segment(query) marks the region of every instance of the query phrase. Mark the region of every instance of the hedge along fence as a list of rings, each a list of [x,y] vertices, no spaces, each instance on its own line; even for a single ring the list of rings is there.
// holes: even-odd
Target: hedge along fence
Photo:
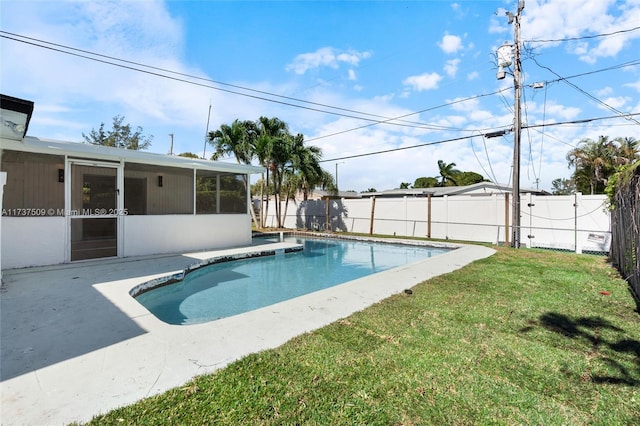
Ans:
[[[331,199],[300,201],[294,204],[290,201],[283,227],[295,229],[323,230],[387,235],[408,236],[483,242],[508,245],[511,234],[511,212],[510,193],[495,194],[463,195],[436,197],[371,198],[355,199]],[[605,195],[584,195],[578,194],[566,196],[537,196],[524,193],[521,198],[521,246],[584,252],[608,253],[611,241],[610,218]],[[276,223],[273,204],[270,202],[265,226],[274,227]]]
[[[612,212],[612,230],[611,261],[621,274],[629,283],[632,290],[635,294],[636,300],[640,301],[640,162],[635,167],[620,175],[615,189],[614,202],[614,208]]]

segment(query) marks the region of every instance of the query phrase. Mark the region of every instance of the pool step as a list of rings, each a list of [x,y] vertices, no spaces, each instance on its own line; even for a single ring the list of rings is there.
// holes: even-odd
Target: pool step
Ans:
[[[210,265],[238,260],[267,256],[283,255],[287,253],[299,252],[303,250],[303,244],[279,242],[240,248],[221,250],[212,252],[193,253],[186,255],[190,257],[199,258],[200,260],[188,266],[182,271],[148,281],[140,284],[131,289],[128,293],[134,298],[141,294],[156,288],[175,283],[184,279],[185,276],[199,269]]]

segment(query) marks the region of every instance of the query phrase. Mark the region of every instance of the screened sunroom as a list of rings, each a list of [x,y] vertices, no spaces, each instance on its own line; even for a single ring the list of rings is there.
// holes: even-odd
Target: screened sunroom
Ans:
[[[2,202],[2,269],[79,261],[89,259],[185,252],[251,244],[251,229],[249,176],[263,171],[259,167],[126,150],[79,143],[49,140],[27,137],[21,140],[5,139],[0,140],[0,169],[6,180]]]

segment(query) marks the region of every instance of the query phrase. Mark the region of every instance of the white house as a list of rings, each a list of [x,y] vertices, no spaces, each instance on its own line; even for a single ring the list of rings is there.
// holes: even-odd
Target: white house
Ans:
[[[2,96],[2,132],[0,136],[0,194],[1,222],[0,269],[57,264],[98,258],[123,257],[202,250],[251,244],[251,217],[249,213],[249,175],[263,172],[261,167],[203,160],[98,146],[83,143],[56,141],[23,136],[29,121],[18,126],[5,108],[13,98]]]

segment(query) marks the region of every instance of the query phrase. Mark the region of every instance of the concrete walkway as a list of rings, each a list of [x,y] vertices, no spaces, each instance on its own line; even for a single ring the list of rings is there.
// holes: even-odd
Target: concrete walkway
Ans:
[[[200,259],[257,250],[255,246],[244,248],[139,259],[104,260],[53,267],[3,271],[4,284],[0,293],[0,372],[0,424],[54,425],[88,421],[95,415],[181,385],[196,375],[210,373],[248,354],[279,346],[295,336],[319,328],[430,278],[459,268],[475,260],[490,256],[494,250],[480,246],[463,246],[451,252],[254,311],[204,324],[190,325],[171,325],[161,322],[131,297],[128,292],[139,283],[177,272]]]

